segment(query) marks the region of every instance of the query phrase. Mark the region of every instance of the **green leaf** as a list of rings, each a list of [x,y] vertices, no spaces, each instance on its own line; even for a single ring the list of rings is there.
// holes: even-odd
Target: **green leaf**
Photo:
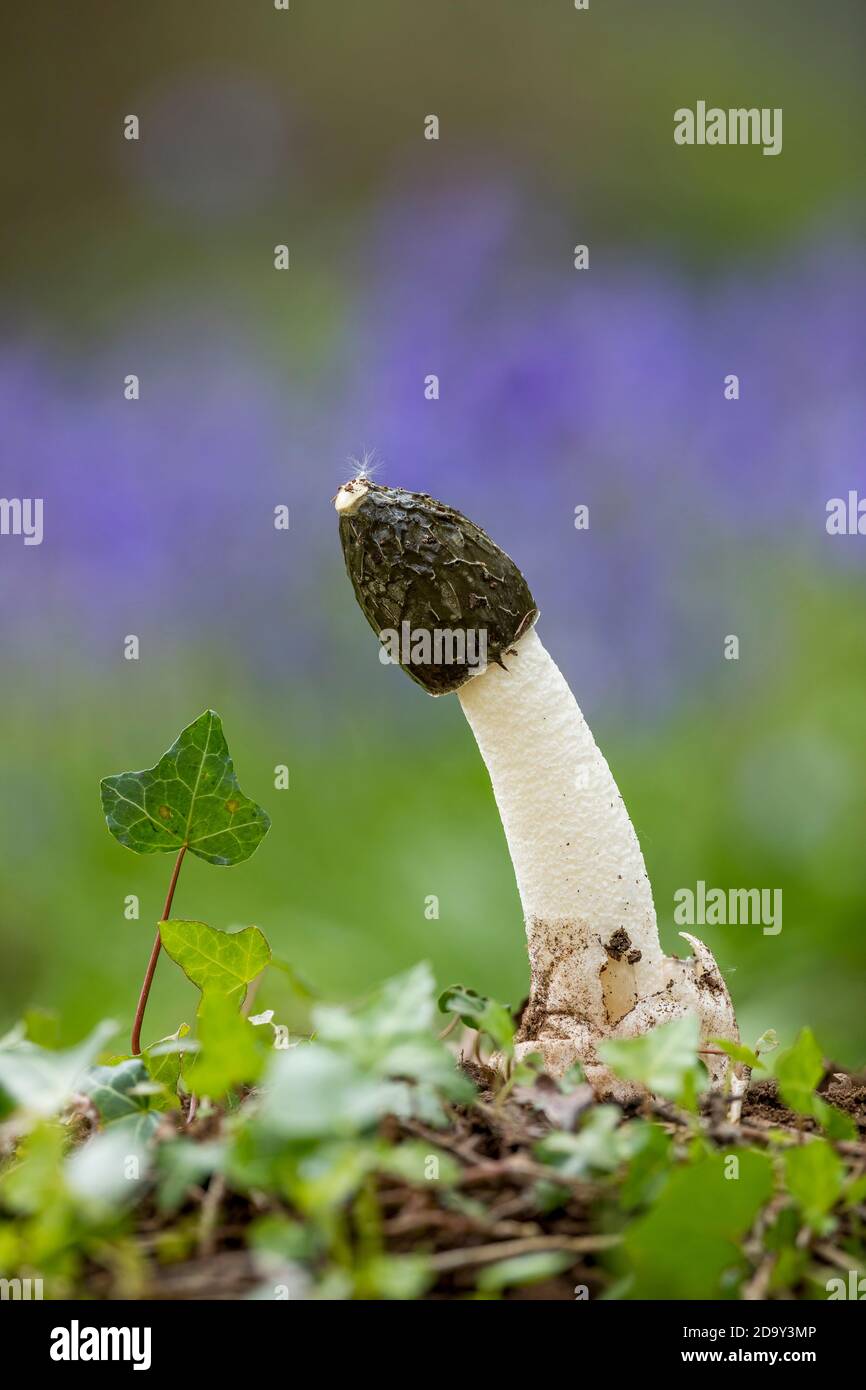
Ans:
[[[115,1023],[106,1022],[97,1026],[89,1036],[74,1048],[63,1051],[46,1050],[26,1040],[14,1040],[0,1048],[0,1088],[21,1108],[46,1117],[62,1109],[79,1086],[87,1069],[116,1030]]]
[[[699,1031],[697,1019],[691,1014],[663,1025],[633,1039],[609,1040],[599,1046],[598,1053],[602,1061],[611,1067],[620,1078],[645,1084],[652,1092],[673,1100],[682,1100],[696,1084],[700,1074],[697,1062],[697,1052]]]
[[[140,772],[126,772],[105,778],[101,784],[103,810],[111,833],[124,845],[138,853],[176,852],[183,846],[207,862],[219,865],[235,865],[251,856],[269,829],[270,821],[264,810],[240,791],[218,715],[209,709],[187,727],[154,767]]]
[[[239,1013],[231,997],[211,992],[203,997],[198,1017],[198,1035],[201,1051],[187,1068],[185,1079],[188,1090],[199,1096],[206,1095],[215,1100],[223,1098],[229,1091],[243,1083],[255,1083],[264,1068],[264,1056],[257,1042],[256,1031],[249,1021]]]
[[[805,1027],[800,1033],[794,1045],[779,1056],[775,1066],[775,1075],[782,1098],[791,1109],[806,1114],[813,1114],[813,1094],[823,1075],[824,1070],[823,1055],[811,1029]]]
[[[850,1115],[825,1101],[817,1094],[814,1098],[814,1115],[830,1139],[848,1141],[856,1140],[858,1136],[857,1126]]]
[[[627,1228],[623,1248],[628,1271],[635,1275],[627,1296],[641,1300],[698,1300],[732,1296],[732,1289],[722,1281],[727,1270],[742,1266],[739,1244],[773,1191],[773,1167],[767,1155],[748,1150],[737,1153],[737,1168],[732,1167],[731,1156],[707,1154],[698,1161],[674,1170],[649,1212]]]
[[[627,1126],[619,1128],[622,1115],[618,1107],[610,1105],[597,1105],[587,1116],[577,1134],[555,1131],[546,1136],[535,1147],[535,1154],[543,1161],[567,1176],[581,1178],[594,1171],[606,1173],[614,1171],[628,1155],[630,1140]]]
[[[513,1049],[515,1029],[509,1009],[494,999],[479,994],[472,989],[458,984],[444,990],[437,1001],[440,1012],[456,1014],[465,1025],[489,1036],[499,1051],[510,1054]]]
[[[140,1057],[131,1057],[113,1065],[91,1067],[83,1079],[81,1089],[93,1102],[103,1122],[108,1123],[148,1110],[149,1099],[146,1094],[136,1094],[136,1088],[146,1085],[150,1079],[148,1071]]]
[[[383,1171],[402,1177],[407,1181],[423,1186],[446,1187],[456,1183],[461,1173],[460,1167],[453,1157],[425,1141],[405,1141],[397,1145],[382,1144],[379,1149],[380,1159],[376,1166]]]
[[[669,1170],[672,1139],[660,1125],[649,1122],[632,1121],[628,1127],[632,1132],[632,1150],[629,1165],[619,1192],[619,1201],[624,1210],[632,1211],[652,1201],[661,1187]]]
[[[435,1278],[424,1255],[392,1255],[380,1254],[369,1258],[355,1273],[361,1296],[386,1300],[408,1301],[418,1298],[430,1285]]]
[[[805,1027],[799,1035],[794,1046],[780,1055],[776,1063],[775,1074],[781,1097],[791,1109],[815,1119],[832,1139],[848,1140],[857,1138],[857,1130],[852,1118],[823,1099],[815,1092],[824,1074],[823,1054],[811,1030]]]
[[[269,1133],[286,1140],[299,1140],[354,1135],[368,1128],[399,1101],[400,1089],[395,1084],[363,1072],[351,1058],[316,1043],[304,1043],[292,1048],[275,1052],[266,1075],[256,1124]]]
[[[183,1203],[190,1188],[201,1184],[214,1173],[221,1171],[226,1151],[225,1144],[220,1141],[197,1142],[183,1138],[159,1145],[156,1156],[158,1180],[158,1204],[161,1211],[168,1213],[176,1211]]]
[[[0,1177],[0,1194],[7,1209],[22,1215],[32,1215],[47,1209],[62,1183],[62,1164],[68,1138],[65,1128],[59,1124],[42,1121],[22,1140],[17,1149],[15,1163],[5,1168]]]
[[[763,1067],[760,1058],[755,1051],[742,1044],[733,1042],[729,1040],[720,1038],[715,1038],[710,1040],[710,1046],[718,1048],[733,1060],[743,1064],[753,1069]]]
[[[320,1040],[350,1048],[358,1055],[378,1056],[396,1040],[425,1035],[431,1029],[435,1015],[433,976],[429,965],[423,962],[404,973],[385,981],[363,1005],[351,1010],[341,1006],[319,1005],[312,1011],[315,1034]]]
[[[866,1174],[865,1174],[848,1182],[845,1189],[844,1198],[846,1205],[853,1206],[858,1206],[866,1202]]]
[[[470,1101],[474,1093],[474,1086],[459,1069],[444,1042],[437,1040],[431,1031],[435,1016],[434,981],[429,965],[423,963],[404,973],[387,981],[359,1009],[320,1005],[313,1009],[313,1026],[317,1040],[346,1052],[363,1070],[382,1076],[406,1078],[439,1090],[455,1101]]]
[[[842,1193],[845,1174],[844,1165],[832,1146],[824,1139],[815,1139],[804,1144],[791,1147],[784,1154],[785,1173],[788,1190],[798,1203],[808,1224],[819,1230],[823,1229],[826,1217]]]
[[[775,1050],[778,1046],[778,1038],[775,1029],[767,1029],[760,1035],[755,1044],[755,1050],[756,1054],[765,1054]]]
[[[182,1046],[182,1040],[188,1037],[189,1027],[186,1023],[182,1023],[176,1033],[159,1040],[144,1050],[142,1057],[152,1081],[164,1088],[164,1096],[155,1098],[151,1104],[160,1109],[172,1108],[177,1105],[177,1092],[181,1074],[184,1054],[188,1049]]]
[[[247,1245],[253,1252],[262,1252],[286,1262],[310,1262],[322,1249],[322,1234],[320,1230],[310,1225],[278,1215],[271,1214],[258,1218],[251,1223],[247,1231]]]
[[[158,1117],[148,1116],[124,1118],[94,1136],[73,1152],[64,1165],[65,1180],[71,1193],[85,1206],[95,1208],[121,1206],[137,1200],[143,1193],[151,1159],[147,1148],[148,1130],[142,1126],[141,1119],[151,1126]]]
[[[498,1292],[509,1287],[521,1287],[548,1280],[574,1265],[576,1256],[565,1251],[540,1251],[517,1256],[494,1263],[482,1270],[477,1277],[476,1286],[481,1292]]]
[[[203,996],[215,994],[231,999],[239,1006],[248,985],[269,962],[270,949],[264,936],[258,928],[251,926],[234,933],[220,931],[202,922],[172,919],[158,923],[163,946],[192,982],[198,986]]]

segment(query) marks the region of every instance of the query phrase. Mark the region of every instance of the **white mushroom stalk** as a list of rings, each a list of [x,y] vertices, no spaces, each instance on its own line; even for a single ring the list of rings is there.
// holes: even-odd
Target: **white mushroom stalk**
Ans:
[[[579,1058],[597,1090],[623,1091],[596,1058],[597,1042],[609,1037],[632,1037],[688,1012],[698,1015],[703,1045],[718,1037],[738,1039],[731,999],[710,951],[688,935],[694,954],[684,961],[661,951],[651,888],[639,842],[616,783],[564,678],[533,629],[519,639],[507,657],[507,670],[495,665],[462,686],[457,693],[490,775],[516,875],[524,913],[531,969],[531,996],[522,1021],[518,1052],[542,1051],[549,1071],[559,1075]],[[711,1054],[705,1058],[715,1083],[723,1081],[728,1059]]]
[[[636,1089],[617,1080],[598,1057],[598,1044],[606,1039],[633,1037],[689,1012],[697,1017],[703,1050],[716,1038],[739,1039],[729,992],[708,947],[685,933],[693,953],[687,960],[662,954],[651,889],[637,836],[615,782],[568,685],[533,629],[538,613],[526,582],[510,558],[467,518],[426,495],[385,488],[362,476],[342,486],[335,500],[347,566],[359,603],[382,641],[385,631],[436,632],[483,627],[488,665],[445,659],[441,649],[403,644],[398,659],[406,672],[433,694],[456,690],[490,775],[516,875],[524,913],[531,970],[530,996],[518,1032],[518,1056],[540,1051],[550,1072],[559,1076],[578,1060],[598,1093],[624,1099]],[[710,1050],[704,1057],[714,1084],[722,1085],[729,1076],[728,1058]]]

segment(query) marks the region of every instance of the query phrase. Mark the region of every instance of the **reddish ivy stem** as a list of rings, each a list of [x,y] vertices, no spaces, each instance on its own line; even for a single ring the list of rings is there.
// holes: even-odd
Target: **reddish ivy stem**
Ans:
[[[131,1051],[133,1055],[141,1055],[140,1036],[146,1007],[161,947],[161,936],[158,927],[139,998],[131,1035]],[[176,886],[188,845],[182,844],[175,862],[161,918],[160,920],[168,920]]]

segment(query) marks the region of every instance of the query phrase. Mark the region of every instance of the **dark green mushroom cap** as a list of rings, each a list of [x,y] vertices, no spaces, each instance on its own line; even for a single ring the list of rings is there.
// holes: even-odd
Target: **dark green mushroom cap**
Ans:
[[[383,632],[403,633],[406,622],[412,634],[438,631],[486,633],[486,661],[505,665],[503,658],[518,638],[534,624],[539,613],[525,579],[510,557],[495,544],[485,532],[459,512],[428,495],[382,486],[360,476],[344,485],[337,498],[355,492],[362,499],[340,512],[339,529],[347,570],[362,611],[381,641]],[[477,664],[455,661],[400,662],[405,672],[435,696],[455,690],[480,672]]]

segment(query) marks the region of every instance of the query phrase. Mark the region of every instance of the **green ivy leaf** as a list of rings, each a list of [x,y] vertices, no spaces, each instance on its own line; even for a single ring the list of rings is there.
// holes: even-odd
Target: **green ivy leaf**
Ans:
[[[629,1154],[630,1135],[627,1127],[620,1128],[622,1114],[618,1107],[610,1105],[597,1105],[586,1117],[578,1134],[554,1131],[541,1140],[535,1147],[535,1152],[542,1162],[551,1165],[566,1176],[580,1178],[594,1171],[606,1173],[613,1172]]]
[[[803,1028],[793,1047],[781,1054],[776,1063],[775,1074],[781,1097],[791,1109],[814,1118],[831,1138],[838,1140],[857,1139],[857,1129],[851,1117],[827,1102],[815,1092],[824,1074],[823,1053],[810,1028]]]
[[[344,1007],[319,1005],[313,1009],[312,1018],[316,1040],[347,1052],[363,1070],[383,1076],[409,1078],[419,1083],[414,1096],[420,1101],[423,1087],[434,1087],[456,1101],[469,1101],[475,1093],[472,1083],[459,1069],[444,1043],[433,1036],[431,1031],[435,1016],[434,980],[429,965],[423,963],[383,983],[359,1009],[349,1010]]]
[[[207,1096],[215,1100],[223,1098],[229,1091],[242,1084],[255,1082],[263,1071],[264,1059],[253,1025],[238,1012],[236,1004],[230,996],[211,992],[203,997],[198,1016],[198,1038],[201,1050],[186,1072],[185,1081],[189,1090],[199,1096]]]
[[[673,1100],[682,1100],[692,1094],[700,1075],[697,1059],[699,1029],[697,1019],[691,1015],[686,1015],[632,1039],[606,1041],[597,1048],[601,1060],[611,1067],[620,1078],[644,1084],[653,1092]]]
[[[454,985],[443,991],[438,1000],[440,1012],[456,1014],[466,1026],[488,1035],[498,1050],[510,1055],[513,1049],[515,1028],[510,1012],[506,1006],[463,985]]]
[[[731,1155],[704,1155],[700,1160],[674,1171],[648,1213],[632,1224],[626,1232],[623,1249],[627,1264],[634,1277],[627,1296],[636,1299],[665,1300],[698,1300],[732,1296],[731,1288],[723,1283],[723,1274],[743,1262],[738,1246],[773,1189],[772,1161],[761,1152],[739,1151],[736,1170],[731,1169]]]
[[[801,1031],[794,1045],[779,1056],[775,1066],[775,1075],[781,1095],[786,1104],[800,1113],[811,1114],[813,1110],[813,1094],[824,1073],[823,1054],[811,1029],[807,1027]]]
[[[799,1205],[808,1224],[820,1231],[825,1228],[827,1215],[841,1195],[844,1183],[845,1171],[841,1160],[831,1145],[824,1139],[814,1139],[804,1144],[790,1147],[784,1155],[786,1183],[789,1191]]]
[[[848,1182],[845,1188],[844,1198],[846,1205],[853,1206],[857,1206],[866,1202],[866,1174],[865,1174]]]
[[[81,1089],[92,1101],[104,1123],[108,1123],[133,1115],[137,1115],[149,1108],[149,1098],[146,1094],[136,1093],[136,1089],[147,1084],[150,1079],[148,1071],[140,1057],[131,1057],[113,1065],[91,1067],[82,1081]]]
[[[484,1293],[496,1293],[511,1287],[522,1287],[551,1279],[576,1264],[575,1255],[562,1251],[542,1251],[530,1253],[499,1261],[484,1268],[476,1278],[476,1287]]]
[[[393,1255],[381,1254],[370,1257],[356,1271],[356,1283],[362,1297],[402,1301],[413,1300],[420,1297],[435,1279],[424,1255]]]
[[[48,1209],[61,1186],[62,1165],[69,1137],[64,1126],[47,1121],[42,1121],[18,1144],[15,1162],[5,1167],[0,1176],[0,1193],[5,1208],[22,1216],[35,1215]]]
[[[759,1068],[763,1066],[759,1057],[756,1052],[744,1045],[720,1038],[714,1038],[709,1041],[711,1046],[719,1049],[736,1062],[742,1063],[752,1069]]]
[[[150,1155],[146,1144],[159,1120],[156,1115],[146,1114],[122,1119],[89,1139],[69,1156],[64,1165],[65,1180],[70,1192],[83,1205],[94,1210],[124,1206],[138,1200],[142,1195],[150,1164]]]
[[[858,1135],[857,1127],[852,1117],[840,1109],[824,1101],[822,1097],[815,1095],[814,1100],[814,1115],[829,1138],[838,1141],[852,1141],[857,1139]]]
[[[163,1087],[163,1095],[152,1100],[151,1104],[156,1108],[162,1109],[173,1108],[177,1105],[177,1092],[181,1074],[184,1054],[187,1048],[182,1045],[182,1040],[187,1038],[190,1031],[188,1024],[183,1023],[175,1033],[157,1041],[144,1050],[142,1057],[151,1079],[154,1083]]]
[[[116,1030],[115,1023],[106,1022],[101,1024],[82,1042],[72,1049],[61,1051],[46,1050],[28,1041],[15,1038],[0,1048],[0,1090],[5,1091],[12,1101],[25,1110],[44,1116],[55,1114],[61,1109],[80,1085],[87,1069]]]
[[[402,1091],[397,1084],[365,1072],[349,1057],[313,1042],[274,1052],[268,1070],[256,1119],[256,1128],[281,1140],[295,1141],[350,1136],[372,1127],[376,1121],[399,1103]]]
[[[321,1004],[313,1011],[314,1030],[318,1039],[349,1048],[361,1056],[378,1055],[396,1041],[411,1037],[421,1037],[432,1027],[435,1014],[433,977],[429,964],[422,962],[404,973],[385,981],[360,1007],[350,1010],[340,1006]]]
[[[633,1211],[651,1201],[660,1189],[669,1170],[672,1139],[662,1127],[654,1123],[633,1120],[628,1129],[638,1132],[633,1137],[632,1151],[629,1166],[619,1192],[619,1201],[625,1211]]]
[[[264,810],[240,791],[219,716],[210,709],[188,726],[154,767],[140,772],[126,772],[105,778],[101,784],[103,810],[111,833],[124,845],[138,853],[176,852],[183,846],[207,862],[219,865],[235,865],[251,856],[269,829],[270,821]]]
[[[158,1180],[158,1206],[163,1213],[172,1213],[181,1206],[191,1187],[201,1184],[216,1172],[221,1172],[225,1157],[226,1145],[221,1141],[216,1140],[201,1142],[180,1138],[170,1143],[161,1144],[157,1150],[156,1161]]]
[[[264,936],[257,927],[251,926],[234,933],[220,931],[202,922],[173,919],[158,923],[164,949],[204,995],[220,995],[232,1000],[237,1007],[242,1002],[247,986],[266,966],[270,958],[270,949]]]
[[[453,1157],[425,1141],[408,1140],[396,1145],[382,1144],[379,1148],[379,1160],[376,1165],[380,1170],[403,1178],[407,1181],[421,1186],[428,1185],[446,1187],[456,1184],[462,1171]]]

